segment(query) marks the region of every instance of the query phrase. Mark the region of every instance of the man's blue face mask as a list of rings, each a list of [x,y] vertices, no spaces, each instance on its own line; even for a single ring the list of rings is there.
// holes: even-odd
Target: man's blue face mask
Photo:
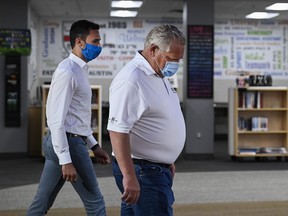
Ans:
[[[86,46],[83,50],[82,48],[82,53],[84,57],[87,61],[90,61],[94,59],[101,53],[102,49],[102,47],[86,43]]]
[[[166,62],[164,67],[161,70],[157,62],[156,63],[158,66],[161,72],[164,77],[171,77],[178,71],[179,67],[179,62],[166,61],[164,57],[160,51],[161,56],[163,57]]]
[[[163,69],[161,71],[163,75],[163,76],[167,77],[171,77],[172,76],[178,71],[179,67],[179,62],[176,62],[166,61],[165,65]]]

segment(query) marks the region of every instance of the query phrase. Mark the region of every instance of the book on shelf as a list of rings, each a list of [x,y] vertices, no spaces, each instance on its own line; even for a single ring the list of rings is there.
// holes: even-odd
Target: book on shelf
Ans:
[[[245,108],[251,109],[256,107],[255,104],[256,106],[256,101],[255,92],[246,92],[245,101]]]
[[[238,151],[239,155],[248,155],[265,154],[287,154],[287,149],[284,147],[261,147],[259,148],[239,148]]]
[[[239,91],[238,103],[238,107],[241,108],[245,108],[244,104],[245,106],[245,100],[244,93],[246,92],[242,91]]]
[[[263,106],[263,93],[259,91],[240,91],[239,94],[238,103],[238,107],[241,108],[253,109],[254,108],[262,108]]]
[[[92,116],[91,121],[91,128],[95,129],[96,128],[98,127],[98,120],[96,116]]]
[[[287,149],[283,147],[262,147],[258,149],[257,154],[287,154]]]
[[[92,91],[92,95],[91,102],[92,105],[97,105],[98,103],[98,95],[96,91]]]
[[[239,117],[238,120],[238,130],[241,131],[268,131],[268,118],[266,117],[253,117],[249,118]]]
[[[256,91],[256,108],[258,108],[258,109],[263,107],[263,93],[258,91],[257,93]]]
[[[239,147],[238,152],[240,155],[242,154],[249,155],[256,155],[258,150],[257,148],[240,148]]]
[[[239,117],[238,122],[238,130],[241,131],[248,131],[252,129],[251,124],[251,118],[249,118]]]
[[[268,118],[264,117],[253,117],[251,118],[252,124],[251,124],[252,126],[252,131],[268,131]]]

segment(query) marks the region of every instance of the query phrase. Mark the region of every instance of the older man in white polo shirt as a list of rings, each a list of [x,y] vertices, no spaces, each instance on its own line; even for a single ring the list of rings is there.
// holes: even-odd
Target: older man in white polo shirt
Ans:
[[[186,41],[184,35],[175,26],[169,25],[162,25],[153,28],[147,36],[144,45],[144,50],[138,52],[134,58],[117,74],[110,87],[110,106],[108,128],[112,145],[114,158],[113,165],[113,173],[118,187],[122,193],[121,214],[127,216],[133,215],[142,216],[155,215],[159,216],[164,215],[166,216],[173,215],[172,205],[174,201],[174,197],[172,189],[173,177],[175,173],[175,161],[183,149],[186,135],[184,118],[181,110],[178,96],[176,92],[172,87],[167,77],[172,76],[177,72],[179,65],[179,60],[183,58],[184,50]]]

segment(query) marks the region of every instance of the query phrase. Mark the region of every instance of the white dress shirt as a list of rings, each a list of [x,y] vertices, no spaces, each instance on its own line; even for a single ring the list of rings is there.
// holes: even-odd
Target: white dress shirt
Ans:
[[[72,53],[71,53],[68,58],[64,59],[58,66],[52,78],[51,84],[48,95],[46,113],[48,126],[50,130],[52,138],[53,147],[59,159],[59,164],[61,165],[66,164],[71,162],[71,160],[66,132],[68,132],[84,136],[87,136],[86,142],[89,148],[97,144],[97,142],[92,134],[91,123],[91,98],[92,94],[88,76],[88,66],[85,61],[84,61]]]

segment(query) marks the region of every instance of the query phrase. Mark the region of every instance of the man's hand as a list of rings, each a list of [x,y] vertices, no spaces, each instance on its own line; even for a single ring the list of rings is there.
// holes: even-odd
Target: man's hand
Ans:
[[[98,147],[97,148],[93,150],[94,155],[97,163],[103,164],[107,164],[110,163],[110,158],[106,151],[104,151],[100,146]]]
[[[170,166],[170,170],[172,174],[173,179],[174,178],[176,169],[176,167],[174,163]]]
[[[140,188],[139,183],[135,175],[131,176],[124,176],[123,181],[123,183],[124,191],[121,198],[123,202],[124,202],[127,204],[132,205],[136,204],[140,195]]]
[[[67,164],[62,165],[62,172],[63,178],[65,181],[76,182],[77,178],[77,173],[75,168],[73,164],[71,163]]]

